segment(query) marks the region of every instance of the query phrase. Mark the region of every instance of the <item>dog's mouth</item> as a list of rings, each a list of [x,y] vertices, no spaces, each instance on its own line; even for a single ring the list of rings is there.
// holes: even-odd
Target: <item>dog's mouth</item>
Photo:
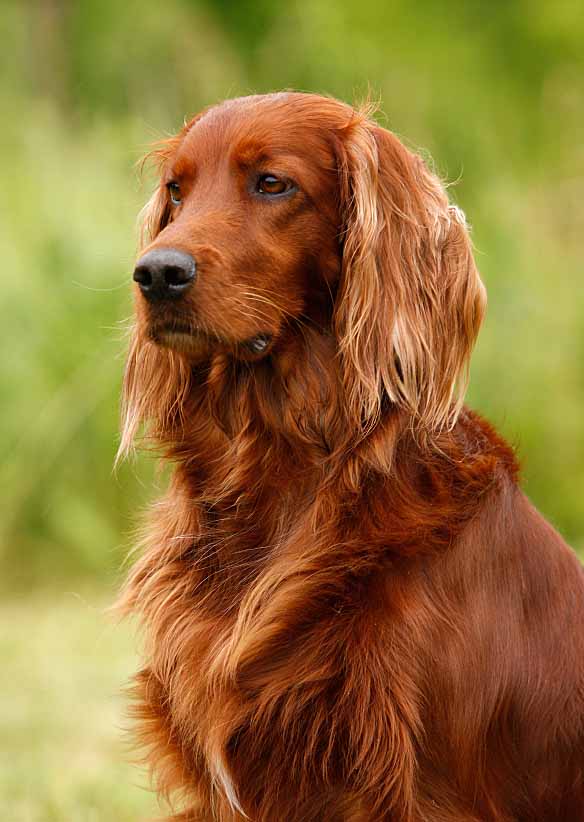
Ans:
[[[268,353],[272,346],[273,340],[272,334],[265,332],[257,334],[241,342],[230,342],[211,335],[201,330],[185,324],[177,323],[156,326],[151,329],[149,335],[152,341],[159,345],[181,352],[195,358],[200,359],[209,355],[218,348],[231,349],[245,359],[259,359]]]
[[[176,323],[157,325],[150,328],[149,332],[149,336],[152,341],[158,345],[178,351],[199,358],[210,351],[213,341],[208,335],[201,331],[186,324]]]
[[[267,333],[260,333],[250,338],[242,343],[241,346],[247,354],[256,357],[260,357],[268,353],[272,346],[273,338],[271,334]]]

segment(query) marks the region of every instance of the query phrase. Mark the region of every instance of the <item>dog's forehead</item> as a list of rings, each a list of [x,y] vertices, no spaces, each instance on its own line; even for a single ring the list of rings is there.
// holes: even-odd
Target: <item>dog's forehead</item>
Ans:
[[[321,98],[282,93],[271,95],[260,95],[226,101],[206,111],[194,120],[178,147],[175,161],[182,167],[228,156],[233,157],[244,165],[283,154],[317,158],[322,162],[327,162],[331,156],[329,135],[333,124],[323,116]]]

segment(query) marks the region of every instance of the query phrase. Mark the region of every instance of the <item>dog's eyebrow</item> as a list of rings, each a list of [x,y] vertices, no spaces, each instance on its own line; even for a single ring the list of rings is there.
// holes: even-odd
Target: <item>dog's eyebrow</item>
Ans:
[[[192,158],[188,158],[183,156],[179,156],[173,162],[168,165],[165,175],[165,179],[168,180],[176,179],[178,180],[187,177],[194,178],[197,173],[197,164]]]
[[[246,140],[236,144],[230,155],[230,161],[233,167],[244,173],[248,173],[252,169],[265,172],[270,171],[280,174],[295,176],[306,176],[307,169],[306,158],[303,162],[302,153],[294,150],[282,141],[278,144],[267,146],[264,141]]]
[[[245,169],[255,165],[269,163],[273,157],[273,152],[269,150],[265,143],[253,138],[246,138],[237,142],[232,151],[231,156],[234,163],[238,166]]]

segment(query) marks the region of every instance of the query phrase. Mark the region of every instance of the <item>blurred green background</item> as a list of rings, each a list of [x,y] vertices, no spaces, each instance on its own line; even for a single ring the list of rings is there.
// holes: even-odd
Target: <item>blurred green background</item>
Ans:
[[[119,726],[123,724],[120,686],[135,664],[130,629],[112,626],[100,610],[113,599],[133,525],[157,483],[148,457],[111,473],[117,438],[118,397],[131,304],[129,282],[136,245],[135,218],[153,183],[139,178],[135,165],[153,139],[176,131],[184,117],[221,98],[282,88],[319,91],[357,102],[369,93],[382,101],[383,121],[412,146],[431,154],[440,173],[456,183],[451,193],[471,221],[477,259],[489,292],[489,314],[474,358],[469,402],[493,421],[520,450],[527,493],[577,550],[584,551],[584,196],[584,16],[579,2],[535,0],[472,2],[341,0],[274,2],[267,0],[124,0],[4,0],[0,6],[0,89],[2,120],[0,244],[3,264],[0,335],[0,369],[2,457],[0,462],[2,590],[0,648],[8,689],[0,718],[1,744],[13,753],[0,767],[0,818],[14,820],[129,820],[142,818],[155,808],[152,799],[135,784],[145,779],[124,763]]]

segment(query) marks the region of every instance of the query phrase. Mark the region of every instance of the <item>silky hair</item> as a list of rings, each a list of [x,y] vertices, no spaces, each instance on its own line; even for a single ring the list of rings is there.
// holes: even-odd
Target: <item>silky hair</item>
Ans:
[[[161,182],[142,214],[144,251],[178,250],[191,255],[198,275],[179,296],[144,278],[144,257],[137,267],[136,319],[125,376],[120,454],[127,453],[143,425],[142,443],[155,445],[170,475],[167,491],[152,507],[117,608],[137,619],[145,631],[141,667],[132,684],[135,737],[159,793],[170,801],[168,822],[302,820],[306,822],[470,822],[520,819],[577,820],[584,805],[584,579],[578,561],[520,491],[515,452],[482,417],[462,405],[470,355],[486,305],[464,218],[423,160],[374,123],[371,112],[315,95],[287,93],[239,99],[218,105],[206,123],[157,147]],[[258,199],[258,180],[273,156],[298,184],[288,198]],[[176,178],[185,202],[173,209],[165,185]],[[270,342],[259,351],[248,345],[260,335]]]
[[[335,323],[349,408],[354,421],[369,431],[379,419],[384,393],[391,402],[411,413],[416,427],[429,434],[454,425],[462,404],[468,381],[469,360],[485,312],[486,294],[474,262],[463,212],[450,203],[441,181],[391,133],[375,125],[368,117],[356,115],[340,140],[339,163],[342,208],[344,220],[343,276],[336,308]]]

